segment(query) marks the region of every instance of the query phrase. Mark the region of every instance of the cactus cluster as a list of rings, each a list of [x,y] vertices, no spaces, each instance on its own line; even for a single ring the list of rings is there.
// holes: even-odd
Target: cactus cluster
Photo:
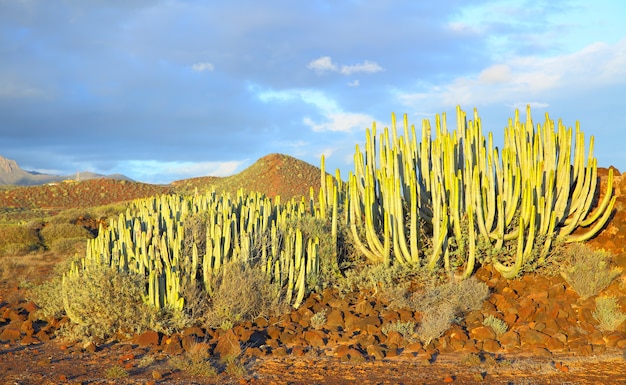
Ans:
[[[355,166],[341,195],[345,199],[337,203],[346,207],[347,218],[355,243],[364,256],[374,263],[396,263],[434,270],[442,265],[448,271],[458,271],[463,278],[472,275],[476,262],[491,263],[505,277],[515,277],[530,263],[543,264],[554,239],[569,242],[584,241],[598,233],[610,216],[615,200],[612,193],[613,174],[610,170],[604,198],[591,213],[597,186],[597,160],[593,156],[593,136],[586,157],[584,135],[577,123],[572,147],[572,128],[567,128],[559,121],[557,127],[546,113],[545,123],[534,126],[528,106],[526,121],[521,122],[518,111],[505,129],[505,143],[501,150],[494,146],[492,133],[484,136],[480,119],[475,109],[473,120],[468,121],[464,112],[457,106],[457,128],[448,132],[445,115],[436,117],[434,135],[429,121],[424,119],[420,138],[404,116],[403,135],[398,135],[395,118],[392,114],[391,132],[387,127],[378,136],[375,124],[367,130],[364,154],[357,145],[354,160]],[[488,244],[496,253],[512,243],[516,251],[514,260],[489,259],[477,251],[480,245]],[[431,238],[432,246],[428,254],[420,242],[420,231]],[[572,234],[578,227],[590,227],[586,232]],[[538,241],[542,243],[540,250],[536,250]]]
[[[233,199],[229,194],[208,193],[185,196],[175,194],[135,200],[117,219],[110,221],[107,228],[100,228],[98,237],[88,242],[87,253],[78,263],[74,263],[64,278],[88,273],[91,268],[106,266],[122,272],[130,272],[146,277],[145,301],[157,308],[167,308],[175,312],[182,312],[184,308],[184,299],[180,290],[185,284],[199,280],[210,296],[212,278],[228,261],[238,261],[244,264],[260,266],[269,281],[279,286],[287,302],[297,308],[305,296],[306,288],[305,282],[317,273],[319,266],[317,249],[320,239],[313,237],[306,237],[301,229],[291,225],[296,218],[306,215],[319,215],[319,210],[311,212],[304,199],[281,204],[279,197],[274,201],[257,193],[244,193],[241,189]],[[194,214],[206,218],[206,229],[198,234],[186,234],[185,220]],[[205,236],[205,242],[198,242],[199,236]]]
[[[440,268],[463,277],[471,276],[477,263],[491,263],[504,277],[515,277],[531,263],[544,264],[553,241],[576,242],[589,239],[603,227],[610,216],[615,200],[612,193],[613,175],[610,170],[604,196],[599,202],[595,200],[597,187],[597,162],[593,155],[593,137],[585,155],[585,138],[577,123],[575,131],[559,122],[556,126],[546,113],[544,124],[533,125],[529,109],[524,123],[517,112],[504,131],[504,144],[501,149],[494,146],[492,134],[485,136],[476,109],[472,120],[457,106],[457,129],[448,131],[445,115],[437,115],[434,130],[428,120],[423,121],[420,136],[405,116],[400,136],[393,114],[391,127],[378,134],[375,125],[367,130],[364,152],[357,145],[354,157],[354,169],[344,183],[338,170],[334,177],[326,173],[323,156],[321,162],[321,187],[317,196],[311,188],[310,197],[281,203],[280,196],[272,200],[259,193],[218,194],[214,191],[189,195],[164,195],[132,201],[126,211],[100,229],[97,238],[89,240],[86,255],[67,272],[64,279],[89,273],[90,269],[103,266],[145,277],[145,301],[158,309],[165,308],[181,314],[185,306],[182,289],[190,284],[201,284],[209,296],[214,295],[213,279],[231,260],[259,267],[268,281],[278,286],[285,301],[297,308],[320,273],[320,258],[326,258],[337,266],[340,227],[349,233],[355,249],[372,263],[393,264],[435,270]],[[306,229],[307,217],[329,224],[328,239],[321,240]],[[202,217],[200,229],[186,226],[186,220]],[[319,248],[323,240],[325,248],[322,257]],[[505,249],[515,251],[507,256]],[[493,252],[483,253],[486,247]]]

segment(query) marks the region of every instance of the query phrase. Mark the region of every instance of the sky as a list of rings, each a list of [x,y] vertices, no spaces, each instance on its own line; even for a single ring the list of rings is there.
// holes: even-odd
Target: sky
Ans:
[[[66,176],[83,170],[105,174],[120,173],[140,182],[165,183],[197,176],[227,176],[241,171],[271,152],[287,154],[318,166],[323,153],[328,171],[341,170],[344,177],[353,167],[354,146],[365,142],[365,130],[375,122],[379,129],[390,124],[392,112],[400,118],[406,113],[411,124],[421,128],[422,120],[446,112],[449,127],[454,126],[456,105],[470,114],[477,108],[485,131],[493,132],[496,145],[502,145],[503,129],[516,110],[531,104],[535,123],[543,122],[545,113],[569,127],[579,121],[586,137],[595,136],[595,155],[601,168],[612,165],[626,172],[626,22],[626,2],[619,0],[497,0],[396,1],[392,0],[273,0],[185,1],[181,0],[0,0],[0,155],[16,161],[23,169]]]

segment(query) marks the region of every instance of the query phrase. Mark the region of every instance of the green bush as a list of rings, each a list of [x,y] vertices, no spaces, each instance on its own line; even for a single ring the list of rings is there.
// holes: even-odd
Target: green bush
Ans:
[[[82,239],[84,240],[93,238],[93,234],[88,230],[81,226],[69,223],[49,223],[41,229],[39,234],[47,248],[53,250],[53,245],[60,240],[71,239]]]
[[[612,258],[611,254],[603,250],[594,250],[583,244],[574,244],[565,251],[565,256],[564,266],[561,273],[563,277],[568,283],[579,295],[583,299],[596,295],[609,286],[614,279],[621,273],[620,268],[611,268]]]
[[[145,279],[137,275],[118,272],[112,269],[103,267],[94,267],[73,277],[66,276],[62,285],[61,295],[65,312],[74,325],[67,335],[76,338],[84,337],[88,338],[95,337],[104,339],[118,333],[139,333],[147,329],[158,329],[159,316],[154,308],[144,303],[143,298]]]
[[[616,298],[614,297],[597,297],[595,301],[596,303],[596,309],[592,316],[599,322],[598,329],[605,331],[615,331],[626,319],[626,314],[622,312]]]
[[[49,250],[53,252],[58,255],[63,255],[70,256],[77,255],[82,255],[86,252],[86,248],[87,244],[86,239],[81,237],[75,238],[65,238],[54,240],[49,246]]]
[[[29,226],[18,225],[0,226],[0,255],[21,255],[41,249],[41,243],[39,238],[35,229]]]
[[[483,319],[483,325],[486,326],[490,327],[498,337],[505,333],[508,329],[508,325],[502,320],[493,316],[494,315],[490,315]]]

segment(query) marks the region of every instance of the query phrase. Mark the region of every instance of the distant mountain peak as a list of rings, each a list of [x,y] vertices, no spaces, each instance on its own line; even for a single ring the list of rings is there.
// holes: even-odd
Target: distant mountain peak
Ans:
[[[5,173],[12,173],[17,172],[21,170],[17,163],[13,160],[8,159],[3,157],[0,154],[0,172]]]

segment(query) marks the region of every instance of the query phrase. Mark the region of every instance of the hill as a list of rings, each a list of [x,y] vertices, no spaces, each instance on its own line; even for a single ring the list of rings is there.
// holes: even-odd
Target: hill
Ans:
[[[225,191],[234,195],[239,188],[249,191],[258,191],[272,198],[278,195],[285,201],[293,198],[308,197],[311,186],[317,192],[320,186],[320,168],[288,155],[280,154],[271,154],[261,158],[255,163],[238,174],[226,177],[199,177],[172,182],[177,191],[190,192],[197,188],[200,192],[213,188],[217,191]]]
[[[24,170],[13,160],[0,156],[0,185],[31,186],[59,182],[66,180],[81,180],[98,179],[102,178],[120,180],[132,181],[132,179],[120,174],[105,175],[88,172],[79,172],[73,175],[65,176],[52,175],[38,172]]]
[[[0,190],[0,208],[4,211],[17,211],[15,215],[27,216],[24,210],[42,209],[55,211],[73,208],[85,208],[99,206],[167,193],[191,193],[197,188],[202,192],[213,189],[219,192],[224,191],[234,194],[241,188],[247,191],[258,191],[272,198],[280,194],[282,201],[309,195],[310,186],[318,192],[320,184],[320,168],[287,155],[279,154],[272,154],[261,158],[250,167],[235,175],[227,177],[206,176],[176,181],[169,185],[157,185],[131,181],[101,178],[77,181],[73,180],[66,180],[62,182],[50,182],[44,185],[30,186],[7,186]],[[16,164],[8,160],[6,167],[15,170]]]

